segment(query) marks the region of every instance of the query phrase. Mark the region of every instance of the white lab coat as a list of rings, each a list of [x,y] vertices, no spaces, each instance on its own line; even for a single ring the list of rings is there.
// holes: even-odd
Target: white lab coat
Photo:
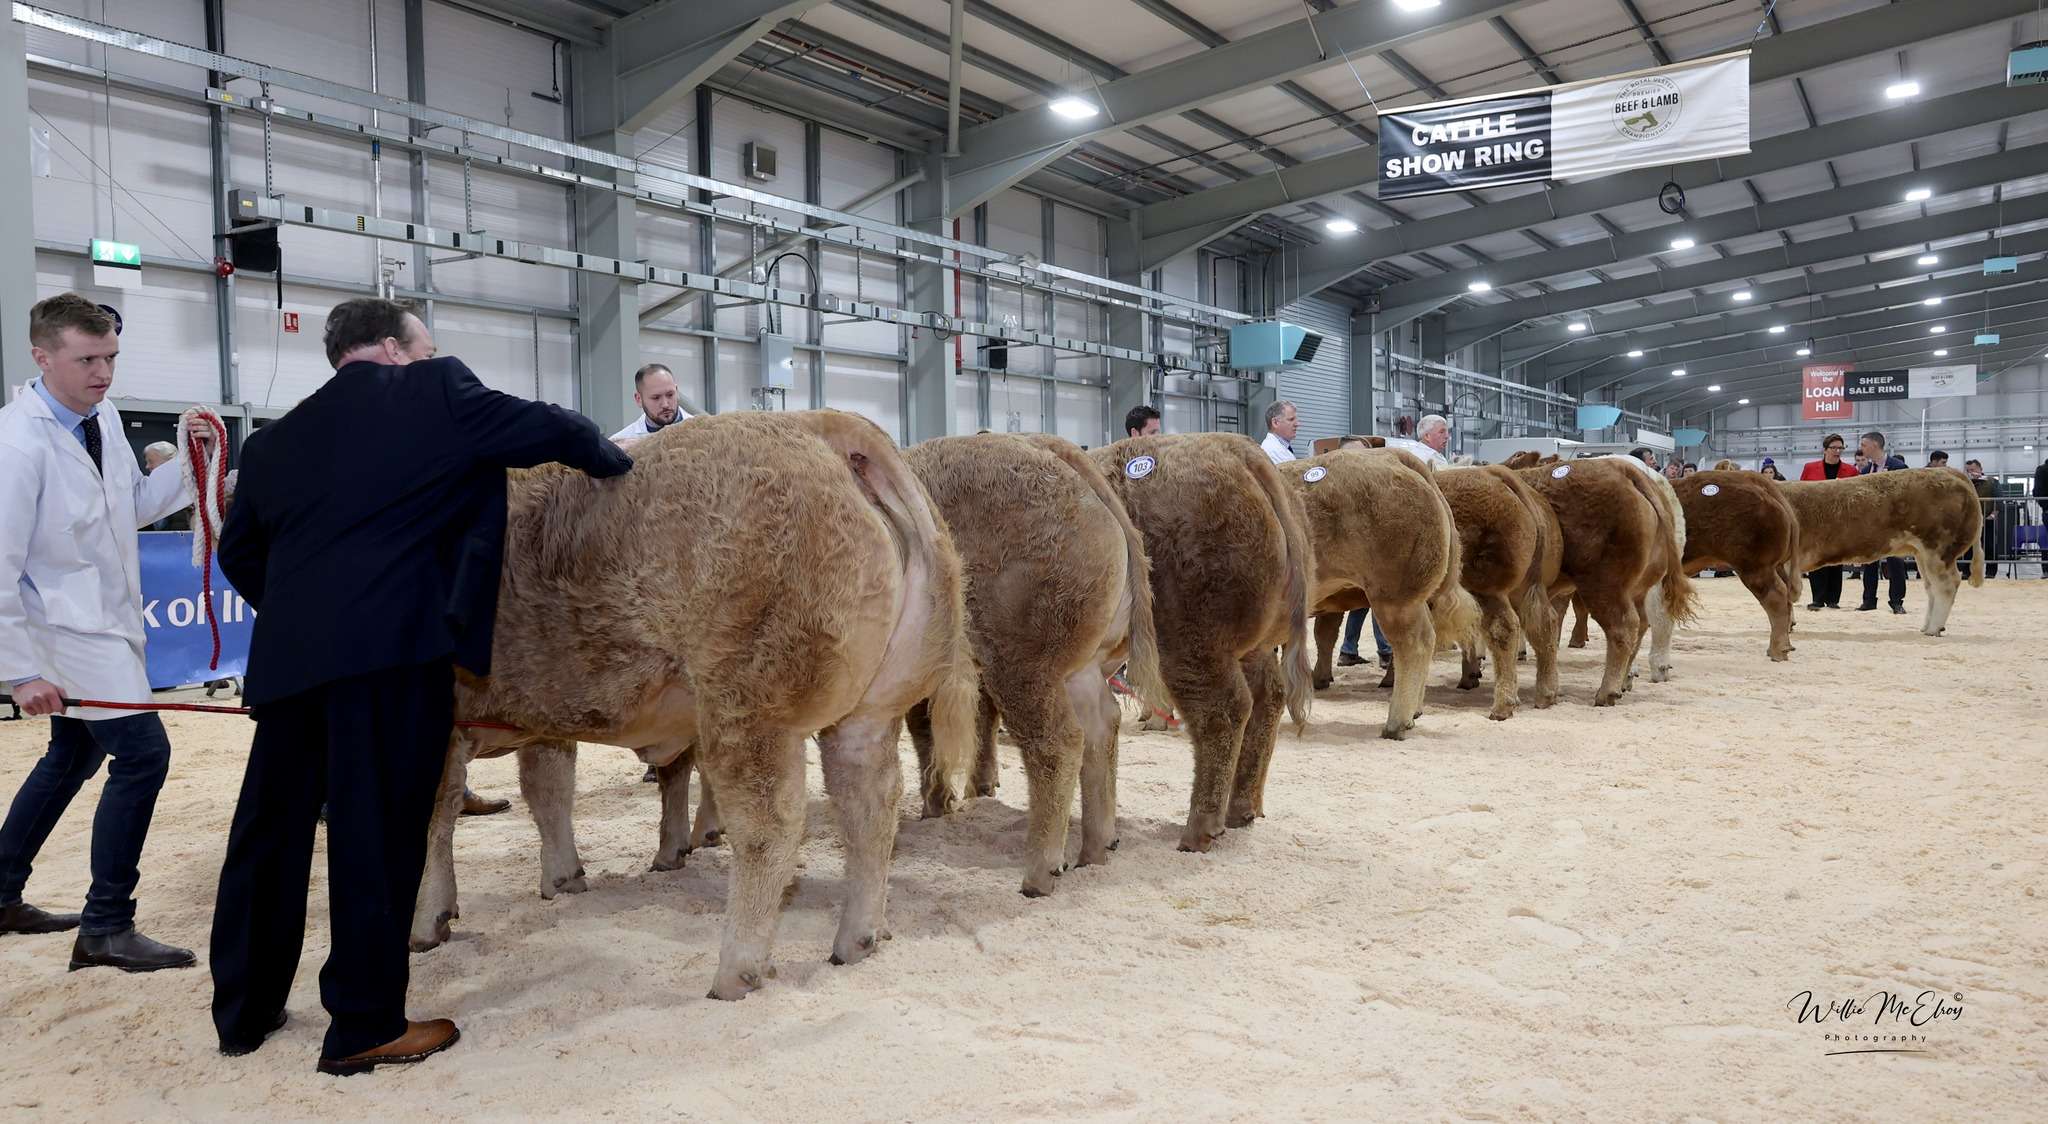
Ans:
[[[1386,438],[1386,448],[1400,450],[1415,456],[1435,468],[1449,467],[1450,463],[1439,451],[1421,441],[1402,437]]]
[[[32,676],[52,681],[67,697],[148,703],[150,694],[145,661],[137,529],[191,504],[192,495],[175,461],[145,476],[129,448],[120,414],[109,402],[98,405],[103,471],[96,471],[86,450],[33,389],[25,389],[0,410],[0,685]],[[126,712],[72,709],[70,717],[93,720],[125,716]]]
[[[1287,442],[1279,438],[1277,434],[1269,431],[1260,445],[1262,450],[1275,465],[1297,459]]]
[[[611,435],[610,440],[619,441],[650,436],[652,432],[648,427],[648,420],[644,412],[619,431]],[[672,426],[692,417],[688,412],[679,409],[676,421],[668,424]]]

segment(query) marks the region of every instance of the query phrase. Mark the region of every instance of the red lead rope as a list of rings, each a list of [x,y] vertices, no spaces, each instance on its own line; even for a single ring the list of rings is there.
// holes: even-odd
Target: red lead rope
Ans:
[[[218,529],[213,524],[213,506],[203,493],[195,498],[194,508],[198,517],[202,551],[201,579],[204,614],[210,630],[212,647],[209,670],[218,670],[221,646],[218,617],[212,593],[211,577],[214,561],[214,546]],[[207,425],[212,431],[216,449],[223,451],[216,460],[211,489],[214,497],[224,496],[227,466],[225,430],[223,424],[213,417],[201,414],[193,419]],[[187,454],[195,468],[195,478],[204,470],[207,463],[205,442],[201,441],[197,433],[187,430]]]
[[[249,708],[179,703],[129,703],[65,697],[60,700],[68,708],[82,708],[127,711],[167,711],[246,716],[252,712]],[[480,721],[458,721],[453,724],[459,728],[522,732],[522,728],[506,724]],[[12,704],[14,700],[8,696],[0,695],[0,705]]]

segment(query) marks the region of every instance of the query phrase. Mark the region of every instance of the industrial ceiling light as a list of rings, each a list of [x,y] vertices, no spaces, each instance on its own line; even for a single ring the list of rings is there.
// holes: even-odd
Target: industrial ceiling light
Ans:
[[[1737,291],[1732,294],[1733,301],[1740,303],[1752,301],[1753,297],[1752,291],[1746,289]]]
[[[1890,100],[1903,100],[1918,96],[1921,88],[1918,82],[1910,80],[1903,80],[1886,86],[1884,90],[1885,97]]]
[[[1795,353],[1797,356],[1806,357],[1812,355],[1812,347],[1809,345],[1798,348]]]
[[[1674,368],[1670,371],[1671,377],[1684,377],[1687,373],[1686,369],[1682,367]]]
[[[1928,330],[1930,334],[1943,334],[1948,330],[1946,325],[1933,325]]]
[[[1931,198],[1932,194],[1931,189],[1922,187],[1909,190],[1904,196],[1904,201],[1911,203],[1925,201]]]
[[[1739,398],[1737,404],[1746,406],[1750,404],[1751,399],[1744,397],[1746,398]]]
[[[1947,357],[1950,352],[1946,349],[1937,349],[1932,352],[1935,357]]]
[[[1670,248],[1675,251],[1680,251],[1692,249],[1696,246],[1695,240],[1691,238],[1682,236],[1672,240],[1670,244]]]
[[[1922,302],[1924,306],[1937,306],[1943,303],[1943,298],[1937,295],[1926,298]]]
[[[1583,333],[1589,330],[1589,324],[1583,321],[1573,321],[1568,324],[1568,330],[1573,333]]]
[[[1441,0],[1393,0],[1394,6],[1403,11],[1410,12],[1419,12],[1431,10],[1440,6]]]
[[[1940,260],[1939,256],[1933,253],[1929,253],[1920,256],[1916,260],[1916,264],[1923,266],[1934,266],[1939,264]]]
[[[1324,224],[1326,231],[1336,235],[1349,235],[1355,233],[1359,228],[1356,222],[1342,217],[1330,219]]]
[[[1627,357],[1632,358],[1642,358],[1645,354],[1643,350],[1639,349],[1633,349],[1627,352]]]
[[[1095,117],[1099,112],[1099,107],[1091,100],[1075,95],[1067,95],[1055,99],[1048,103],[1048,108],[1056,114],[1070,120],[1083,120]]]
[[[1483,280],[1476,280],[1469,283],[1467,287],[1469,292],[1476,293],[1482,293],[1490,291],[1492,288],[1490,282]]]
[[[1771,325],[1768,329],[1770,333],[1775,335],[1779,334],[1783,334],[1788,330],[1785,325],[1780,324],[1778,325]]]
[[[1722,389],[1721,385],[1717,384],[1711,384],[1706,388],[1709,393],[1719,393]]]

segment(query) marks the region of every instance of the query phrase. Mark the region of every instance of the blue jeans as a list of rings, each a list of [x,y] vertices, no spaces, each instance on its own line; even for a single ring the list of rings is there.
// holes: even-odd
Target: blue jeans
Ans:
[[[159,792],[167,775],[171,749],[162,724],[156,714],[140,714],[93,722],[53,716],[50,744],[17,793],[0,828],[0,906],[20,902],[37,853],[82,785],[97,772],[103,759],[113,758],[94,819],[91,853],[92,879],[83,910],[81,935],[98,936],[120,932],[132,926],[136,908],[133,894],[139,882],[138,864]]]
[[[1340,653],[1354,656],[1358,655],[1358,647],[1369,610],[1353,610],[1347,616]],[[1391,660],[1391,649],[1375,616],[1372,620],[1372,629],[1379,657],[1383,661]]]

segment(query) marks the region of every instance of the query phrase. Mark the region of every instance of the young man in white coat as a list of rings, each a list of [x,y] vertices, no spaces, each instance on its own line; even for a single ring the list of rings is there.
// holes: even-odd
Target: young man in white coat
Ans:
[[[614,442],[649,436],[678,421],[685,420],[691,416],[680,408],[679,388],[671,370],[660,363],[650,363],[637,370],[634,377],[635,401],[642,411],[642,415],[610,437]]]
[[[138,865],[158,794],[167,774],[171,747],[157,714],[93,709],[65,711],[64,697],[110,702],[148,703],[137,529],[189,505],[192,498],[176,463],[143,474],[127,444],[120,414],[106,401],[119,344],[113,318],[90,300],[68,292],[40,302],[30,312],[30,340],[40,377],[0,412],[0,678],[26,715],[52,718],[50,745],[16,794],[0,827],[0,934],[49,933],[79,928],[69,967],[102,966],[144,971],[192,965],[194,953],[151,940],[134,928]],[[89,887],[82,914],[51,914],[22,900],[35,856],[76,793],[108,757],[112,760],[94,820]]]

